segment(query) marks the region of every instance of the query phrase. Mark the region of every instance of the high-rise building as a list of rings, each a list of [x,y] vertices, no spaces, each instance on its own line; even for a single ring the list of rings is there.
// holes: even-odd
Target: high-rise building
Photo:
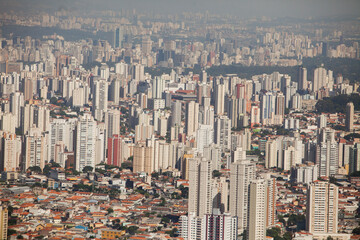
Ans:
[[[298,78],[298,84],[299,90],[307,90],[308,86],[307,77],[307,69],[303,67],[299,67]]]
[[[326,69],[322,68],[316,68],[314,71],[313,83],[312,84],[313,90],[314,92],[319,90],[320,88],[324,86],[324,82],[326,81],[326,77],[327,73],[326,74]]]
[[[212,187],[212,162],[204,158],[193,158],[189,160],[189,194],[188,213],[195,213],[195,215],[201,217],[205,214],[211,214],[213,206]]]
[[[133,172],[144,172],[148,174],[151,174],[154,170],[153,156],[152,151],[153,153],[153,147],[147,146],[146,144],[140,143],[134,146],[133,169]]]
[[[277,215],[276,212],[277,190],[277,184],[275,179],[274,178],[270,178],[265,180],[267,184],[267,198],[266,209],[267,207],[266,214],[266,221],[265,219],[266,224],[266,228],[273,226],[275,226],[276,222]]]
[[[184,215],[181,216],[179,221],[180,223],[180,236],[185,240],[233,240],[237,239],[237,218],[232,216],[228,214],[222,214],[215,208],[212,214],[206,214],[202,217],[198,217],[194,214]]]
[[[332,90],[334,81],[333,76],[333,74],[331,70],[327,71],[325,68],[321,67],[314,69],[313,85],[312,83],[314,93],[324,87],[329,89]]]
[[[115,134],[110,137],[108,137],[107,150],[107,164],[117,166],[121,166],[122,161],[123,161],[122,147],[123,143],[122,145],[123,138],[120,136],[116,134]]]
[[[50,125],[49,142],[49,148],[48,152],[50,161],[55,159],[55,146],[58,144],[63,144],[65,148],[66,147],[68,151],[73,151],[73,134],[74,136],[73,129],[73,125],[68,121],[64,119],[53,119],[53,120]]]
[[[198,129],[197,130],[196,134],[197,146],[197,151],[201,153],[203,153],[204,149],[204,147],[209,145],[214,142],[214,134],[213,127],[210,125],[204,125],[200,124]]]
[[[214,111],[214,107],[212,106],[204,106],[200,108],[199,115],[199,124],[208,125],[214,126],[214,118],[215,114]],[[207,97],[206,99],[208,99]]]
[[[47,106],[41,105],[30,104],[26,104],[24,108],[21,110],[23,110],[22,127],[23,134],[26,134],[29,130],[31,128],[35,128],[33,127],[39,128],[41,132],[42,131],[46,132],[50,130],[50,111]]]
[[[179,220],[180,226],[180,236],[185,240],[200,240],[202,239],[202,235],[205,235],[201,232],[205,232],[206,231],[202,231],[203,225],[203,217],[199,217],[194,213],[189,213],[188,215],[184,215],[180,216]]]
[[[327,127],[327,116],[324,114],[322,114],[318,116],[317,121],[317,125],[319,129]]]
[[[233,132],[231,138],[231,150],[234,150],[239,147],[244,150],[250,150],[251,148],[251,138],[252,134],[250,130],[251,129],[246,128],[245,129],[239,132]]]
[[[230,212],[232,216],[238,217],[238,225],[239,233],[242,233],[247,227],[248,218],[249,196],[249,186],[251,181],[255,179],[256,165],[248,160],[241,160],[233,162],[230,166]]]
[[[3,131],[11,133],[15,133],[16,129],[16,124],[17,120],[16,115],[13,114],[9,112],[4,112],[6,113],[0,113],[0,129]]]
[[[337,174],[338,168],[338,144],[335,139],[334,134],[334,130],[327,128],[323,128],[320,133],[319,136],[316,151],[316,164],[318,164],[319,168],[319,177],[325,176],[329,177],[332,175]]]
[[[267,182],[263,179],[257,179],[251,181],[249,188],[249,206],[248,211],[247,234],[247,240],[264,240],[266,235],[267,209]]]
[[[207,82],[207,72],[205,70],[202,70],[201,74],[200,72],[200,81],[204,84],[208,83]]]
[[[328,55],[328,49],[329,51],[328,47],[328,43],[326,42],[322,42],[322,55],[325,57],[329,56]]]
[[[31,128],[28,133],[25,137],[25,162],[23,170],[25,170],[33,166],[37,166],[43,169],[45,165],[45,161],[47,160],[46,151],[46,146],[47,142],[45,134],[42,133],[40,129],[35,128]]]
[[[276,100],[275,95],[272,94],[274,93],[268,92],[264,94],[261,94],[260,97],[260,104],[261,109],[260,114],[261,120],[263,124],[267,124],[272,119],[274,114],[275,114],[275,106]]]
[[[115,79],[111,82],[110,95],[110,99],[113,103],[113,105],[118,105],[119,103],[120,97],[120,93],[121,83],[120,79]]]
[[[345,122],[346,130],[349,131],[353,131],[354,114],[354,104],[352,102],[348,102],[350,103],[347,103],[346,108],[346,124]]]
[[[181,122],[181,114],[182,110],[181,101],[174,101],[176,102],[172,102],[171,107],[171,127],[178,126],[180,126]]]
[[[277,139],[268,139],[270,140],[266,141],[265,150],[265,167],[268,168],[277,167],[277,146],[278,144]]]
[[[307,230],[311,233],[315,233],[336,234],[338,227],[338,187],[335,185],[328,182],[316,181],[309,185],[307,192],[307,208],[306,214]]]
[[[117,135],[121,134],[120,133],[120,116],[121,114],[119,110],[115,109],[112,109],[105,113],[105,125],[106,129],[107,137],[111,137],[116,134]]]
[[[87,98],[85,97],[86,93],[86,88],[82,87],[78,88],[75,88],[72,92],[72,106],[75,107],[82,107],[85,103]]]
[[[349,165],[349,174],[354,172],[356,171],[360,171],[360,143],[356,143],[355,145],[350,148]]]
[[[291,103],[290,108],[291,108],[298,111],[302,109],[302,96],[298,93],[297,93],[291,96]]]
[[[205,214],[203,218],[202,239],[211,240],[236,240],[237,238],[237,218],[228,214],[222,214],[221,215],[219,211],[214,211],[214,213],[210,214]],[[213,210],[217,210],[219,209],[215,209]]]
[[[215,133],[214,137],[215,143],[224,149],[230,149],[231,139],[231,120],[227,118],[229,117],[222,115],[224,116],[218,116],[215,120],[215,126],[214,133]]]
[[[143,81],[145,77],[144,72],[144,65],[140,64],[134,64],[132,67],[132,79],[136,81],[136,82],[141,81]]]
[[[24,100],[27,101],[32,99],[33,97],[33,80],[29,78],[27,78],[23,81],[25,82],[24,85]]]
[[[22,114],[21,113],[21,109],[24,105],[24,97],[23,93],[19,92],[15,92],[10,95],[10,112],[14,114],[15,115],[17,119],[16,123],[16,127],[20,127],[21,125]]]
[[[154,171],[160,171],[161,169],[165,170],[169,167],[175,167],[176,157],[176,150],[174,145],[168,143],[164,140],[161,140],[153,138],[150,141],[153,148],[153,153]]]
[[[1,240],[5,240],[9,238],[7,236],[8,230],[8,209],[6,205],[0,203],[0,238]]]
[[[152,98],[157,99],[161,99],[162,97],[162,93],[164,92],[165,88],[165,79],[160,78],[162,77],[156,76],[152,82]]]
[[[189,101],[186,105],[186,120],[185,124],[186,134],[189,136],[194,136],[198,128],[199,122],[199,104],[194,101]]]
[[[142,52],[143,54],[147,54],[151,53],[152,47],[152,41],[149,36],[144,36],[142,39],[142,45],[141,43]]]
[[[122,27],[118,27],[120,28],[116,28],[114,32],[114,36],[113,45],[114,48],[122,48],[123,43],[124,33],[123,33],[124,31]]]
[[[345,169],[346,173],[344,174],[349,174],[350,162],[350,155],[351,149],[354,145],[349,143],[344,139],[340,139],[339,142],[339,160],[338,158],[339,163],[339,167]]]
[[[295,166],[291,168],[291,181],[294,182],[298,183],[309,184],[313,182],[318,179],[318,173],[319,173],[318,169],[318,165],[314,164],[316,165],[301,165]]]
[[[136,125],[135,128],[135,143],[139,142],[143,142],[150,138],[153,134],[154,130],[154,127],[152,125],[146,124],[142,124],[140,125]]]
[[[227,114],[229,118],[231,121],[231,126],[236,128],[241,127],[247,126],[249,124],[246,122],[241,122],[242,118],[247,115],[247,99],[245,98],[236,98],[235,96],[231,96],[233,97],[226,99],[228,100],[227,107]],[[241,90],[240,93],[242,92]]]
[[[220,170],[221,168],[221,155],[222,151],[221,147],[218,146],[212,143],[212,144],[209,145],[204,147],[203,154],[204,157],[208,160],[212,161],[212,164],[213,170]]]
[[[77,171],[82,172],[83,168],[87,166],[91,166],[95,170],[95,159],[96,155],[95,151],[96,147],[96,139],[97,127],[96,122],[90,114],[86,113],[82,116],[80,116],[76,127],[76,137],[75,160],[75,166]]]
[[[19,170],[20,161],[21,155],[21,150],[22,146],[21,143],[21,138],[15,136],[17,135],[15,134],[4,133],[2,139],[1,138],[0,157],[1,155],[0,164],[0,171],[3,172],[3,171],[8,172],[14,172],[18,170]]]
[[[102,79],[103,80],[98,80],[94,82],[94,86],[93,105],[93,115],[96,120],[101,121],[103,120],[104,115],[107,111],[108,105],[108,83],[107,81]]]
[[[275,114],[275,115],[279,115],[284,116],[285,112],[285,96],[281,93],[277,93],[276,97]]]
[[[203,104],[203,98],[210,98],[210,86],[207,84],[201,83],[197,85],[197,92],[196,90],[197,96],[197,101],[201,106],[205,106]]]
[[[117,63],[115,65],[115,73],[120,74],[122,77],[127,78],[128,76],[128,64],[126,64],[126,63],[122,61],[123,62]]]
[[[251,105],[251,111],[250,122],[252,128],[255,125],[259,125],[260,123],[260,110],[258,106],[253,105],[252,107]]]
[[[105,146],[107,146],[107,140],[105,132],[105,124],[103,123],[98,123],[96,127],[96,131],[95,148],[95,166],[100,163],[105,162],[105,154],[106,156]]]
[[[224,114],[225,110],[225,85],[223,84],[219,84],[215,86],[215,114],[218,115]]]

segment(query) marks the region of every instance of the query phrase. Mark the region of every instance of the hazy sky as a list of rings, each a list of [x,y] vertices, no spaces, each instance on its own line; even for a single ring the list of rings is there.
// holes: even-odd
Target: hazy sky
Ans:
[[[104,10],[109,9],[115,10],[128,9],[136,9],[141,12],[149,10],[156,13],[172,14],[177,12],[180,13],[186,11],[202,11],[217,12],[223,14],[229,13],[229,14],[247,17],[257,17],[262,16],[277,17],[309,17],[338,16],[351,15],[360,16],[360,0],[0,0],[0,11],[32,9],[37,9],[56,10],[62,7],[80,10],[100,9]]]

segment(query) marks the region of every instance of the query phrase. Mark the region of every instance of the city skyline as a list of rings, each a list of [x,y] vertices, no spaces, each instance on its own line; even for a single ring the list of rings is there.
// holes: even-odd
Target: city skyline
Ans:
[[[225,0],[219,1],[129,0],[83,0],[69,1],[20,0],[0,1],[0,240],[31,239],[65,240],[116,239],[192,240],[360,240],[359,212],[360,192],[360,29],[359,15],[360,2],[352,0],[246,1]]]

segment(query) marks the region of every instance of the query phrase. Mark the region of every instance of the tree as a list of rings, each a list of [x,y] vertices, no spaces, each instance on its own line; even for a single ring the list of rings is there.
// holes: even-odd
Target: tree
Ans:
[[[247,240],[247,230],[244,230],[242,234],[239,235],[243,237],[242,238],[243,240]]]
[[[131,227],[127,228],[127,232],[131,235],[133,235],[137,232],[138,228],[137,226],[129,226]]]
[[[151,177],[157,180],[159,179],[159,173],[157,172],[153,172],[151,175]]]
[[[177,237],[178,235],[178,229],[177,228],[173,228],[170,233],[170,235],[169,233],[170,237]]]
[[[184,198],[188,198],[189,189],[188,188],[183,186],[184,185],[180,185],[179,189],[181,192],[181,197]]]
[[[358,228],[353,229],[352,234],[356,235],[360,235],[360,227],[356,227]]]
[[[307,118],[305,116],[301,116],[300,119],[302,121],[306,121],[307,123]]]
[[[10,205],[8,207],[8,216],[11,216],[13,212],[14,208]]]
[[[344,113],[346,112],[346,104],[349,102],[353,102],[354,104],[355,109],[353,110],[357,111],[360,110],[360,95],[356,94],[347,95],[345,94],[341,94],[343,95],[338,95],[336,96],[323,98],[323,99],[318,101],[316,105],[317,112],[335,113],[339,112]]]
[[[46,176],[47,175],[50,173],[51,168],[48,164],[46,165],[45,166],[43,170],[43,172]]]
[[[132,163],[131,161],[128,161],[123,163],[122,162],[121,167],[124,169],[128,169],[132,171],[133,168]]]
[[[360,177],[360,171],[356,171],[354,172],[353,172],[349,175],[352,177]]]
[[[330,175],[329,182],[335,184],[337,183],[337,179],[335,177],[331,176]]]
[[[161,220],[162,223],[169,223],[170,221],[171,220],[167,217],[162,217]]]
[[[42,184],[38,182],[36,182],[31,186],[34,187],[42,187]]]
[[[294,237],[292,237],[292,233],[291,232],[287,232],[283,235],[283,239],[286,240],[290,240]]]
[[[27,169],[33,172],[40,173],[42,172],[42,171],[40,167],[38,166],[32,166]]]
[[[214,178],[219,177],[223,174],[217,170],[214,170],[213,172],[213,176]]]
[[[280,235],[281,233],[281,229],[276,227],[272,227],[274,228],[267,229],[266,232],[266,236],[269,236],[274,238]]]
[[[181,195],[180,197],[179,194],[177,192],[173,192],[171,195],[171,198],[174,199],[181,199]]]
[[[55,162],[51,162],[51,167],[55,167],[56,168],[61,167],[60,164],[59,164]]]
[[[114,210],[112,208],[108,208],[107,210],[108,214],[110,214],[114,212]]]
[[[306,223],[306,219],[304,215],[301,215],[291,214],[288,219],[287,224],[289,226],[295,226],[296,224],[297,228],[295,228],[299,231],[300,230],[305,230]]]
[[[12,229],[8,229],[7,236],[10,236],[17,233],[17,231]]]
[[[59,100],[55,97],[51,97],[50,102],[52,104],[56,105],[57,104],[57,100]]]
[[[284,223],[282,224],[286,225],[286,220],[285,222],[284,216],[280,215],[278,215],[279,222]]]
[[[352,133],[347,135],[344,137],[344,138],[349,141],[354,139],[355,138],[360,138],[360,134],[358,133]]]
[[[85,173],[90,172],[94,171],[93,170],[93,167],[89,166],[85,166],[82,171]]]
[[[165,206],[166,205],[166,201],[164,197],[163,198],[162,196],[161,201],[159,205],[160,206]]]
[[[68,175],[72,175],[76,176],[80,175],[80,172],[77,171],[73,168],[69,168],[71,169],[66,170],[65,174]]]

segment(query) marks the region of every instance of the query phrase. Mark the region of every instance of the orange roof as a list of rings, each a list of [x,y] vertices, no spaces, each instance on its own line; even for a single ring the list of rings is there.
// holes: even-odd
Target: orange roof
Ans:
[[[83,198],[83,196],[73,196],[66,198],[66,200],[79,200]]]

